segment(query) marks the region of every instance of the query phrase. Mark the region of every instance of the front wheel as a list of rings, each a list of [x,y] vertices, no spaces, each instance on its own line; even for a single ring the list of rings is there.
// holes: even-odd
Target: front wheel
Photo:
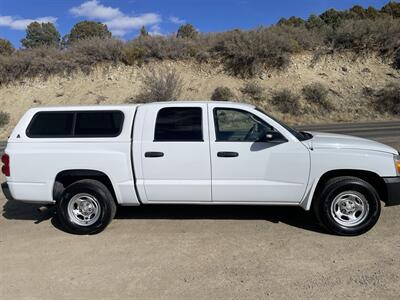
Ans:
[[[313,204],[314,211],[321,224],[329,231],[335,234],[342,235],[359,235],[368,231],[375,225],[379,218],[381,209],[379,197],[375,189],[367,182],[359,178],[347,176],[334,178],[327,181],[319,196],[318,194]]]
[[[86,179],[76,182],[67,187],[62,194],[60,199],[57,203],[57,215],[60,222],[67,231],[76,234],[94,234],[103,230],[111,221],[114,217],[116,212],[116,205],[112,195],[106,186],[99,181]]]

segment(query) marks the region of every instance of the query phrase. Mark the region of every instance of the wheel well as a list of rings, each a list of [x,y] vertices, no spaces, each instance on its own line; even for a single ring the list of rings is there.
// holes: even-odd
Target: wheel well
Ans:
[[[379,175],[375,173],[370,171],[345,169],[346,170],[334,170],[326,172],[320,179],[315,190],[313,200],[315,199],[315,196],[319,194],[327,181],[335,177],[346,176],[351,176],[359,178],[366,181],[373,186],[376,190],[381,200],[385,202],[387,199],[387,191],[385,183],[383,179]]]
[[[96,180],[104,184],[109,190],[113,196],[115,202],[117,203],[116,199],[116,195],[113,186],[109,177],[104,173],[100,171],[94,170],[85,170],[65,170],[58,173],[55,179],[53,190],[53,199],[57,201],[60,197],[65,188],[77,181],[85,179],[91,179]]]

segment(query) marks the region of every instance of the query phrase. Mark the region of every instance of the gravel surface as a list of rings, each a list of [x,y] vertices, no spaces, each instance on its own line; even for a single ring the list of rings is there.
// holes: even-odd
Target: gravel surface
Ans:
[[[36,211],[37,206],[6,201],[2,197],[0,201],[4,212],[0,220],[0,299],[122,299],[128,297],[138,299],[204,299],[221,298],[225,299],[297,298],[396,298],[400,295],[400,236],[400,207],[384,208],[379,222],[370,232],[358,237],[340,237],[327,234],[317,225],[312,215],[298,208],[289,207],[191,206],[159,206],[119,209],[117,217],[103,233],[92,236],[77,236],[68,234],[60,230],[52,210],[40,213]]]

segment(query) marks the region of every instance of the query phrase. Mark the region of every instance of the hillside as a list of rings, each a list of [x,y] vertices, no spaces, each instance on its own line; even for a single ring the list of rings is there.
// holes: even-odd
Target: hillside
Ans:
[[[400,71],[392,68],[390,64],[377,55],[368,55],[360,56],[353,53],[345,53],[319,56],[317,60],[311,53],[293,55],[290,65],[284,71],[264,68],[257,77],[251,80],[256,82],[265,89],[265,100],[253,102],[278,117],[292,124],[305,124],[323,122],[335,122],[344,121],[355,122],[365,120],[383,120],[397,118],[391,114],[378,112],[373,105],[372,99],[367,95],[392,83],[399,82]],[[183,90],[179,100],[208,100],[215,88],[219,86],[225,86],[231,88],[237,101],[252,102],[239,91],[244,84],[250,80],[228,75],[222,66],[216,63],[201,63],[191,60],[171,61],[165,60],[161,62],[151,62],[142,66],[127,66],[122,64],[112,65],[98,65],[89,75],[78,72],[68,76],[52,76],[46,80],[38,79],[24,79],[12,84],[0,87],[0,97],[3,110],[10,113],[10,123],[3,128],[0,133],[0,139],[5,139],[21,116],[30,107],[50,105],[95,104],[106,104],[123,103],[130,99],[134,99],[141,89],[143,76],[148,70],[164,68],[175,69],[177,74],[183,79]],[[301,96],[300,103],[302,114],[295,116],[281,113],[270,101],[273,92],[283,88],[288,88],[300,96],[303,86],[317,82],[321,83],[329,89],[328,98],[333,107],[329,113],[321,110],[311,104]]]

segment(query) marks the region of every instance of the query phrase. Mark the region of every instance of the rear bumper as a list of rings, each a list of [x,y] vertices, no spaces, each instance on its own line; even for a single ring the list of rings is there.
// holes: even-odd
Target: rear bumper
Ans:
[[[4,195],[7,200],[15,200],[12,196],[10,192],[10,190],[8,186],[7,182],[5,182],[1,184],[2,191]]]
[[[400,205],[400,177],[387,177],[382,179],[385,181],[387,193],[386,206]]]

